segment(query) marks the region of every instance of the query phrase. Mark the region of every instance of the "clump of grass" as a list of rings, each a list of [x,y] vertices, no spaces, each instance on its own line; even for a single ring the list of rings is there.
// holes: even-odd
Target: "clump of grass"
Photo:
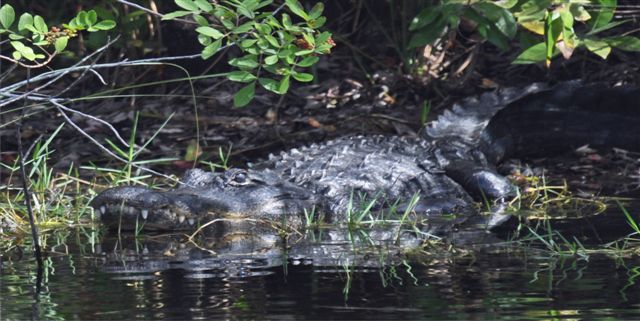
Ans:
[[[566,181],[558,185],[549,185],[544,175],[540,177],[536,176],[517,176],[520,182],[521,188],[518,189],[517,196],[509,202],[510,210],[515,212],[520,211],[527,211],[527,217],[534,219],[551,219],[561,215],[549,215],[549,213],[560,213],[571,216],[579,216],[583,213],[588,213],[588,215],[596,215],[605,211],[607,207],[604,199],[595,197],[591,198],[580,197],[573,194],[570,190]]]
[[[27,169],[27,178],[30,189],[34,213],[36,221],[40,228],[53,228],[82,223],[84,217],[91,214],[91,210],[87,209],[86,205],[89,199],[83,191],[88,183],[79,178],[78,171],[71,166],[66,172],[56,173],[49,165],[51,156],[54,151],[50,149],[51,143],[63,127],[61,124],[47,140],[37,142],[31,150],[29,159],[24,162]],[[0,164],[9,174],[7,181],[9,185],[0,187],[0,213],[7,225],[16,227],[18,230],[27,231],[23,228],[27,222],[24,218],[26,217],[25,197],[22,189],[13,187],[11,183],[19,172],[19,159],[11,164],[1,163]]]

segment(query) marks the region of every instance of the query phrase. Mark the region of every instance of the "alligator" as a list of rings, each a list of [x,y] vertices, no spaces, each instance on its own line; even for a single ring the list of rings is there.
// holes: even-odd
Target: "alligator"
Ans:
[[[276,222],[292,227],[300,227],[312,220],[330,223],[346,223],[353,220],[358,211],[408,213],[424,233],[441,237],[470,222],[482,222],[489,230],[498,227],[510,218],[498,208],[517,194],[514,185],[496,170],[496,166],[508,159],[546,155],[588,144],[595,147],[617,147],[629,150],[640,150],[639,114],[640,90],[630,86],[609,87],[602,84],[585,84],[580,81],[570,81],[551,86],[537,83],[524,88],[505,88],[463,100],[428,124],[420,137],[386,136],[361,136],[345,137],[286,151],[249,165],[245,169],[233,168],[217,174],[196,169],[188,170],[177,188],[161,191],[135,186],[116,187],[103,191],[91,203],[104,224],[111,229],[192,230],[208,222],[254,220]],[[496,205],[492,215],[481,216],[477,204],[490,199]],[[249,234],[253,227],[247,226]]]

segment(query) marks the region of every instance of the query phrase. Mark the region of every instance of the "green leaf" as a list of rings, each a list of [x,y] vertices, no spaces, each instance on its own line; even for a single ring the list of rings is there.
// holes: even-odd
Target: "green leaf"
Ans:
[[[48,27],[44,20],[41,16],[37,15],[34,18],[34,26],[38,32],[43,34],[48,32]]]
[[[240,47],[244,49],[248,48],[254,45],[257,41],[257,39],[244,39],[246,40],[242,40],[239,44]]]
[[[18,23],[18,30],[21,31],[26,29],[29,27],[33,28],[33,17],[32,15],[28,13],[25,13],[21,15]]]
[[[269,43],[272,46],[276,48],[280,48],[280,44],[276,38],[272,36],[267,34],[268,35],[264,35],[265,38]]]
[[[510,39],[516,36],[517,28],[517,24],[515,19],[512,13],[506,9],[493,3],[485,2],[483,3],[479,3],[477,7],[481,12],[484,17],[488,20],[487,22],[491,24],[505,36]]]
[[[86,23],[89,27],[90,26],[94,25],[97,21],[97,14],[95,10],[89,10],[86,17]]]
[[[217,53],[221,46],[222,41],[221,39],[215,41],[204,48],[201,54],[202,58],[206,60],[212,56]]]
[[[547,8],[551,6],[553,0],[536,0],[534,1],[525,1],[522,5],[519,12],[514,13],[519,23],[543,20],[547,12]]]
[[[195,3],[200,10],[207,12],[209,12],[213,10],[213,6],[206,0],[195,0]]]
[[[276,28],[281,29],[283,28],[281,24],[279,23],[277,19],[272,16],[267,16],[265,20],[271,26]]]
[[[77,17],[76,17],[72,19],[66,27],[70,29],[79,30],[83,30],[84,28]],[[28,29],[33,32],[37,32],[37,30],[35,30],[35,26],[33,30],[32,30],[27,27],[27,29]]]
[[[537,44],[530,47],[522,52],[512,63],[515,64],[531,64],[540,62],[545,61],[546,57],[546,46],[545,41]]]
[[[193,14],[192,16],[196,22],[197,22],[199,26],[209,26],[209,21],[201,15],[199,14]]]
[[[607,41],[610,45],[616,48],[627,51],[636,51],[634,52],[640,51],[640,39],[636,37],[630,36],[621,36],[617,37],[613,37],[609,38],[603,40]]]
[[[285,30],[289,30],[293,28],[293,24],[292,23],[291,18],[288,14],[284,13],[282,15],[282,24]]]
[[[64,37],[61,37],[56,39],[55,44],[55,49],[57,53],[63,52],[67,45],[69,37],[67,36]]]
[[[632,21],[631,19],[626,19],[628,20],[623,20],[612,22],[608,24],[602,26],[591,30],[591,31],[586,34],[588,35],[594,35],[603,31],[611,29],[625,23]]]
[[[611,51],[611,46],[605,41],[595,39],[585,38],[584,43],[587,49],[597,55],[606,60]]]
[[[468,19],[477,23],[477,31],[481,36],[502,50],[508,50],[508,38],[505,32],[509,34],[509,30],[503,32],[498,28],[494,22],[482,15],[475,8],[468,8],[463,11],[463,16]],[[499,20],[503,19],[499,13],[488,14],[487,12],[481,12],[489,16],[493,19]],[[488,11],[493,10],[503,10],[502,8],[491,5],[486,5],[483,9]]]
[[[591,13],[592,18],[588,22],[592,32],[605,26],[609,24],[613,18],[615,9],[617,5],[617,0],[595,0],[594,2],[598,4],[597,9]]]
[[[323,3],[321,2],[319,2],[315,4],[309,12],[309,19],[312,20],[318,19],[321,16],[324,9],[325,8]]]
[[[297,73],[293,73],[292,75],[294,79],[300,82],[308,82],[312,81],[314,77],[312,74],[306,73],[301,73],[295,72]]]
[[[11,41],[10,43],[14,49],[20,53],[25,59],[32,61],[36,59],[36,56],[32,48],[26,46],[22,43],[18,41]]]
[[[421,47],[431,43],[442,36],[443,33],[446,26],[446,19],[439,19],[439,21],[422,29],[419,30],[413,34],[409,42],[408,47],[410,49]]]
[[[309,15],[305,12],[302,6],[298,0],[285,0],[285,2],[287,6],[291,11],[292,12],[302,18],[306,21],[310,20],[310,19]]]
[[[320,57],[314,56],[309,56],[307,57],[306,57],[296,64],[297,66],[302,67],[309,67],[313,65],[318,62],[319,58]]]
[[[190,11],[175,11],[163,15],[161,19],[162,20],[170,20],[187,15],[193,13]]]
[[[321,44],[325,43],[331,38],[332,34],[329,32],[325,32],[327,31],[320,33],[315,39],[315,43],[317,44]]]
[[[203,26],[196,28],[196,32],[211,37],[215,39],[219,39],[223,37],[224,35],[223,33],[209,26]]]
[[[499,1],[494,1],[493,4],[504,8],[507,9],[509,9],[513,7],[517,4],[518,0],[497,0]]]
[[[0,23],[3,27],[7,29],[12,25],[15,20],[15,12],[12,6],[8,4],[4,4],[0,9]]]
[[[25,46],[22,42],[16,41],[11,41],[10,43],[15,50],[21,51],[21,49],[25,48]]]
[[[314,39],[313,35],[312,35],[308,33],[304,32],[305,33],[302,33],[303,38],[311,47],[315,47],[316,45],[315,39]]]
[[[14,40],[20,40],[25,38],[25,37],[18,34],[16,34],[12,33],[8,35],[9,39]]]
[[[19,51],[13,51],[12,54],[13,59],[18,60],[19,60],[23,57],[22,56]]]
[[[327,18],[323,16],[313,20],[310,20],[307,22],[310,28],[317,29],[322,27],[326,22]]]
[[[278,93],[280,94],[284,94],[288,91],[290,83],[290,77],[289,75],[285,75],[281,80],[278,86]]]
[[[238,5],[236,9],[237,13],[246,17],[252,20],[255,18],[255,14],[253,11],[246,7],[242,5]]]
[[[255,29],[259,31],[261,33],[265,35],[269,35],[272,33],[272,29],[270,25],[266,23],[257,23],[256,21],[255,25]]]
[[[245,23],[240,25],[241,26],[235,27],[231,31],[235,34],[242,34],[246,33],[250,31],[254,28],[254,23],[251,21]]]
[[[278,58],[277,55],[273,55],[265,57],[264,61],[266,65],[273,65],[277,63],[278,62]]]
[[[259,65],[258,63],[257,56],[255,55],[248,55],[238,58],[231,59],[228,63],[233,66],[236,67],[243,68],[247,68],[251,69],[255,68]]]
[[[235,93],[234,98],[234,106],[237,107],[243,107],[247,105],[254,98],[255,94],[255,81],[253,81],[246,86],[241,89],[237,92]]]
[[[569,10],[575,20],[583,22],[588,20],[591,19],[591,16],[583,6],[577,3],[572,3],[574,4],[570,4]]]
[[[192,0],[175,0],[175,3],[182,8],[191,11],[199,11],[198,5]]]
[[[116,22],[112,20],[103,20],[98,23],[93,25],[92,27],[95,29],[100,30],[108,30],[112,29],[116,26]]]
[[[76,17],[79,24],[85,27],[89,26],[91,24],[87,23],[87,12],[85,11],[80,11],[77,15]]]
[[[206,46],[212,43],[213,41],[214,40],[210,37],[200,34],[198,34],[197,37],[198,41],[201,45]]]
[[[441,12],[441,6],[430,6],[424,9],[413,18],[409,27],[409,31],[414,31],[422,28],[433,23],[440,16]]]
[[[551,63],[551,59],[553,55],[556,45],[556,43],[560,35],[563,28],[563,21],[559,18],[554,18],[554,14],[548,14],[545,23],[545,32],[546,58],[546,66],[549,67]]]
[[[269,78],[259,78],[258,80],[261,85],[267,90],[279,94],[278,88],[279,82],[273,79]]]
[[[227,74],[227,78],[232,81],[237,82],[249,82],[254,80],[258,77],[246,71],[234,71]]]

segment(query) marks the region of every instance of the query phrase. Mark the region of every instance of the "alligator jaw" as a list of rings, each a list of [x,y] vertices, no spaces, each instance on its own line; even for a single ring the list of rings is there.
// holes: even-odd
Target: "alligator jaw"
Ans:
[[[145,230],[182,230],[193,229],[198,221],[198,216],[195,210],[188,206],[186,202],[182,202],[180,197],[173,197],[165,192],[159,192],[140,187],[124,186],[109,189],[97,196],[91,203],[103,222],[111,229],[133,230],[141,228]]]

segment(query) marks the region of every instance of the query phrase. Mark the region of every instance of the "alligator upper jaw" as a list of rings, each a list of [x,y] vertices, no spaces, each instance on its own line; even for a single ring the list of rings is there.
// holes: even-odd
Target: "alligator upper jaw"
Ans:
[[[123,186],[106,190],[96,197],[90,204],[96,211],[103,223],[112,229],[134,230],[138,229],[153,230],[182,230],[193,229],[198,223],[198,213],[179,197],[164,192],[154,191],[143,187]]]

